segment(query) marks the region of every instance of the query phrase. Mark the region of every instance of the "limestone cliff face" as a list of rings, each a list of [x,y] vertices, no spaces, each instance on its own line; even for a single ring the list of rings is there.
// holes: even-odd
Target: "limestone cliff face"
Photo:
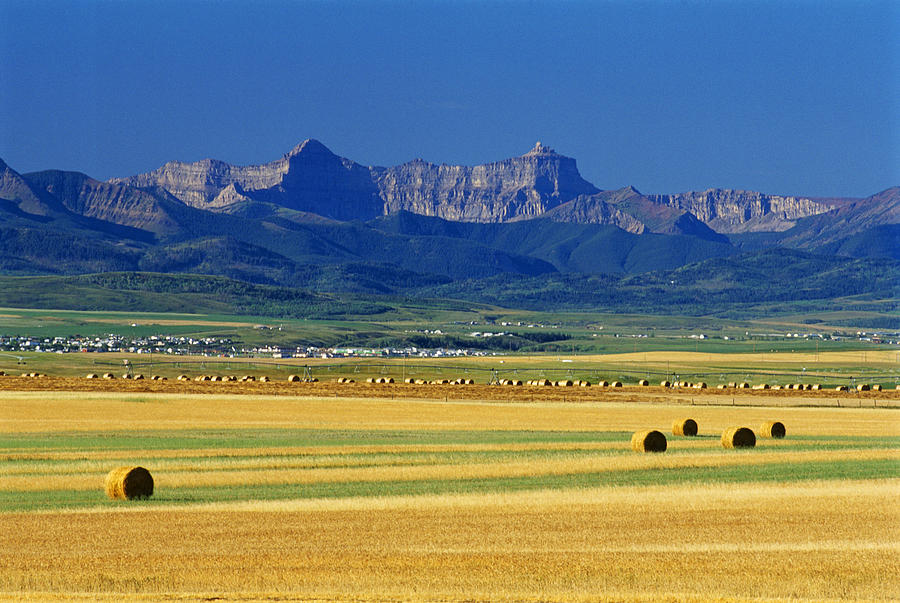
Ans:
[[[732,233],[762,231],[779,232],[792,228],[798,219],[826,212],[832,208],[827,204],[807,198],[799,197],[771,195],[749,191],[718,189],[710,189],[700,192],[692,192],[669,195],[652,195],[648,196],[652,201],[689,212],[718,232],[725,233]]]
[[[136,228],[159,234],[176,231],[179,227],[178,219],[170,214],[164,202],[157,196],[136,188],[97,181],[81,173],[57,171],[53,170],[25,175],[26,179],[33,188],[42,190],[60,202],[66,209],[75,214],[112,223]]]
[[[161,187],[186,204],[201,209],[216,211],[238,202],[250,200],[264,201],[341,220],[368,219],[382,214],[383,205],[367,168],[335,155],[318,141],[308,139],[277,160],[266,164],[250,166],[234,166],[217,160],[207,159],[193,163],[171,162],[152,172],[109,182],[139,187]]]
[[[384,203],[384,213],[390,213],[401,210],[455,221],[484,222],[500,222],[537,216],[578,196],[594,194],[599,190],[580,176],[574,159],[559,154],[538,142],[534,148],[524,155],[498,162],[470,167],[439,165],[417,160],[391,168],[372,168],[372,174]]]

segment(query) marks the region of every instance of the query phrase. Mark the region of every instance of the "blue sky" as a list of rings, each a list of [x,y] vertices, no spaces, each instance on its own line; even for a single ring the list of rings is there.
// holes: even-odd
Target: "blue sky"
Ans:
[[[211,157],[240,165],[274,160],[306,137],[319,139],[336,153],[366,165],[395,165],[418,157],[437,163],[473,165],[525,153],[538,139],[577,160],[583,176],[604,190],[632,184],[645,193],[678,192],[716,187],[819,196],[865,196],[900,183],[900,2],[372,2],[24,1],[0,0],[0,157],[20,172],[54,168],[81,171],[100,179],[149,171],[172,159],[190,161]]]

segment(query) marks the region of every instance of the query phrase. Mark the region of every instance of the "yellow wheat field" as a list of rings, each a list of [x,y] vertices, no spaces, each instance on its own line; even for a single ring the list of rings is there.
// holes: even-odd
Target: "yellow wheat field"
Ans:
[[[596,600],[601,594],[611,600],[810,599],[893,599],[900,596],[900,509],[895,503],[900,480],[774,485],[748,485],[608,488],[581,491],[516,493],[218,505],[197,508],[142,511],[0,515],[0,531],[11,536],[0,543],[0,591],[118,592],[151,595],[216,593],[227,598],[265,597],[334,600]]]
[[[885,475],[877,479],[837,479],[794,482],[686,483],[646,486],[539,487],[525,491],[183,503],[175,495],[158,506],[125,503],[70,510],[0,512],[0,599],[94,600],[163,599],[414,601],[634,601],[899,600],[900,592],[900,475]],[[27,450],[0,446],[0,497],[100,488],[108,468],[136,461],[150,469],[159,492],[176,492],[193,487],[447,480],[589,474],[610,471],[783,465],[839,461],[898,461],[900,451],[885,440],[857,448],[791,449],[793,436],[810,436],[806,444],[825,444],[830,436],[887,437],[900,435],[900,411],[876,408],[790,408],[695,406],[689,410],[703,438],[669,438],[669,451],[660,455],[631,454],[628,441],[413,444],[274,446],[167,448],[78,450],[52,444]],[[129,394],[74,392],[5,392],[0,401],[0,435],[82,431],[117,436],[162,430],[291,428],[311,430],[632,431],[641,428],[669,429],[686,408],[665,402],[625,403],[601,399],[575,403],[314,398],[285,396]],[[723,451],[717,435],[728,425],[758,425],[765,420],[780,420],[789,427],[786,440],[761,440],[753,451]]]

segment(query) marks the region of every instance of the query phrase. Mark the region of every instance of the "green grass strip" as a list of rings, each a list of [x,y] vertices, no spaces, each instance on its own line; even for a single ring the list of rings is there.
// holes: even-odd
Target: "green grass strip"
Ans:
[[[549,489],[588,488],[602,486],[638,486],[695,483],[792,482],[811,480],[846,480],[900,478],[900,461],[892,459],[871,460],[849,460],[719,467],[653,469],[501,478],[362,482],[182,488],[158,492],[149,500],[128,502],[108,501],[100,488],[94,491],[0,492],[0,512],[27,511],[93,507],[116,508],[126,504],[146,508],[162,505],[261,500],[316,499],[461,493],[486,493]]]

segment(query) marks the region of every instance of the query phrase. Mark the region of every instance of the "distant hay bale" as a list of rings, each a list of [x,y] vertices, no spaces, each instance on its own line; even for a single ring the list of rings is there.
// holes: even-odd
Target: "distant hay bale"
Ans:
[[[600,380],[597,385],[600,387],[607,387],[609,386],[609,382],[604,380]]]
[[[869,384],[860,384],[856,386],[857,391],[868,391],[871,389],[870,388]]]
[[[217,375],[214,375],[210,377],[210,381],[217,382],[223,381],[223,379],[221,377]]]
[[[133,377],[134,380],[144,380],[144,375],[142,374],[135,374]]]
[[[784,438],[786,434],[786,430],[783,423],[776,421],[770,421],[762,424],[760,428],[760,437],[769,438],[778,438],[776,439]]]
[[[611,383],[611,387],[615,388],[619,388],[623,387],[623,384],[622,383],[618,381],[615,381]]]
[[[130,500],[150,497],[153,493],[154,485],[153,478],[147,469],[138,466],[136,467],[121,467],[111,470],[105,480],[105,490],[108,497],[115,500]]]
[[[123,380],[124,379],[132,379],[132,375],[128,373],[126,373],[122,375]]]
[[[416,385],[426,385],[427,383],[428,382],[422,379],[416,379],[415,382]]]
[[[112,380],[116,378],[114,374],[110,373],[105,373],[103,376],[104,379],[108,379]]]
[[[591,387],[592,385],[590,381],[584,380],[582,380],[578,382],[578,385],[581,387]]]
[[[767,384],[760,384],[752,386],[752,389],[757,390],[767,390],[771,387]]]
[[[98,374],[94,373],[88,373],[86,376],[87,379],[97,379],[99,378]]]
[[[698,382],[693,385],[693,388],[698,389],[706,389],[708,385],[704,382]]]
[[[773,385],[771,387],[772,390],[781,390],[782,388],[782,386],[777,384]]]
[[[669,388],[671,385],[671,384],[668,380],[664,380],[660,382],[660,386],[665,388]]]
[[[756,437],[754,433],[751,429],[744,427],[731,427],[724,431],[721,438],[722,446],[726,448],[743,448],[754,447],[756,444]]]
[[[560,380],[555,384],[559,387],[572,387],[574,383],[570,380]]]
[[[299,375],[292,374],[287,377],[287,381],[293,383],[302,381]]]
[[[366,379],[366,383],[370,383],[371,384],[376,383],[376,378],[374,377],[369,377]]]
[[[813,384],[807,388],[816,391],[818,391],[822,389],[822,388],[821,384]]]
[[[638,385],[644,387],[649,386],[649,381],[645,379],[642,379],[638,381]]]
[[[633,451],[638,452],[665,452],[667,448],[667,441],[665,435],[658,431],[654,430],[642,430],[634,433],[631,440],[631,446]]]
[[[724,384],[719,384],[715,387],[718,389],[722,390],[727,389],[727,386]]]
[[[255,376],[250,375],[246,375],[241,377],[240,381],[243,382],[251,382],[256,380]]]
[[[727,388],[736,388],[737,386],[736,382],[730,382],[727,384]]]
[[[688,418],[687,418],[674,421],[672,430],[674,435],[683,436],[696,436],[698,433],[698,426],[695,420]]]
[[[882,386],[879,384],[873,384],[870,388],[874,391],[882,391]]]
[[[848,391],[848,387],[843,385],[839,385],[834,388],[835,391],[843,392]]]
[[[405,380],[404,378],[404,383],[409,384],[413,384],[415,383],[415,379],[413,378],[406,378]]]
[[[182,374],[177,377],[178,382],[179,381],[189,381],[190,379],[191,378],[187,375]]]
[[[747,382],[742,382],[736,386],[738,387],[736,388],[743,389],[748,389],[750,388],[750,384]]]
[[[522,386],[524,381],[516,379],[511,381],[510,385],[515,386]]]
[[[258,378],[258,381],[263,382],[269,382],[270,380],[269,376],[263,375]]]

